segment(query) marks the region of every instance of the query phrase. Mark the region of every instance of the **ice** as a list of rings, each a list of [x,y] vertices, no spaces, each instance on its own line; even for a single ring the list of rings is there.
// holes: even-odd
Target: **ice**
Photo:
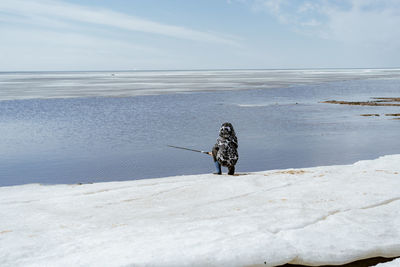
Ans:
[[[270,105],[274,105],[270,103],[260,103],[258,104],[237,104],[237,106],[242,107],[246,107],[244,108],[250,107],[248,108],[255,107],[264,107]]]
[[[206,174],[131,181],[75,185],[55,185],[49,186],[33,184],[0,188],[0,266],[7,266],[243,266],[252,265],[273,266],[287,263],[313,265],[342,264],[366,258],[400,256],[400,155],[389,155],[374,160],[362,161],[349,165],[280,170],[244,174],[236,176]],[[380,266],[397,266],[398,260]]]
[[[395,259],[395,260],[383,263],[381,263],[374,266],[378,267],[399,267],[400,265],[400,258],[399,258]]]
[[[186,93],[202,91],[240,90],[253,89],[262,89],[286,87],[293,85],[360,79],[380,78],[389,79],[400,77],[400,69],[299,69],[297,70],[209,70],[187,71],[146,71],[86,72],[0,72],[0,100],[63,98],[95,97],[114,97],[148,95],[156,95],[170,93]]]

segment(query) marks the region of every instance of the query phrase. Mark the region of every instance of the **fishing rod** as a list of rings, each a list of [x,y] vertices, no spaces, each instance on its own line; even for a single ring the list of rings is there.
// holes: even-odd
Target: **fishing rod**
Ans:
[[[185,150],[196,152],[202,153],[206,154],[211,155],[213,154],[210,152],[209,152],[198,150],[188,148],[175,146],[171,145],[166,145],[169,147],[180,149]]]

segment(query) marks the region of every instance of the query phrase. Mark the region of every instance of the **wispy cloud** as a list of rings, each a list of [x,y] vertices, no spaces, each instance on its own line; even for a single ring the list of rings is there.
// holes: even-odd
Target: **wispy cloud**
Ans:
[[[400,46],[400,33],[397,29],[400,24],[400,1],[384,0],[377,1],[375,0],[352,0],[348,9],[332,7],[327,7],[321,10],[329,18],[324,25],[325,33],[322,33],[325,38],[337,40],[344,42],[350,42],[355,44],[368,45],[389,46],[396,47]]]
[[[2,40],[0,43],[0,71],[21,70],[79,70],[86,69],[91,70],[106,69],[133,69],[139,66],[143,68],[151,68],[151,64],[155,62],[159,58],[165,58],[164,53],[158,49],[133,43],[116,40],[111,40],[101,37],[92,36],[79,33],[67,32],[59,33],[55,31],[40,29],[29,29],[9,28],[0,30]]]
[[[237,41],[230,37],[226,37],[221,34],[216,34],[205,31],[196,30],[181,26],[165,24],[109,10],[89,7],[52,0],[2,0],[0,3],[0,20],[4,23],[10,22],[31,23],[38,25],[50,27],[58,26],[65,27],[73,26],[74,23],[82,23],[107,26],[130,31],[142,32],[147,33],[201,42],[217,43],[236,46],[238,45]]]
[[[251,5],[254,10],[265,12],[275,17],[280,23],[288,25],[294,30],[301,33],[316,36],[341,42],[363,45],[379,45],[386,44],[393,47],[400,47],[400,33],[397,29],[400,24],[400,1],[394,0],[346,0],[336,1],[316,0],[312,1],[306,0],[301,1],[279,0],[246,0],[247,3]]]

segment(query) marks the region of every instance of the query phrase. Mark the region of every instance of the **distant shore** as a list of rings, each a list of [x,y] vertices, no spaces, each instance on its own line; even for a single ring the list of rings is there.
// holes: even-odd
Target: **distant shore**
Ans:
[[[400,69],[391,69],[282,69],[260,70],[187,70],[165,71],[78,71],[62,72],[58,71],[50,72],[0,72],[0,82],[3,88],[0,92],[0,100],[44,99],[61,98],[112,97],[126,97],[146,95],[173,94],[179,93],[202,92],[232,90],[242,90],[280,88],[296,85],[362,79],[400,79]]]

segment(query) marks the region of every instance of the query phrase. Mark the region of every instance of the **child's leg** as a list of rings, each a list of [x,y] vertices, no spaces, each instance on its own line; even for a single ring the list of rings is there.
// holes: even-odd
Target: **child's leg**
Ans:
[[[220,163],[217,161],[213,162],[215,163],[216,169],[216,173],[213,174],[222,174],[221,167]]]
[[[213,174],[222,174],[221,167],[220,163],[218,162],[216,158],[217,152],[218,151],[214,148],[213,147],[212,154],[213,158],[215,166],[216,166],[216,173]]]
[[[228,175],[234,175],[235,170],[235,166],[229,166],[228,169]]]

